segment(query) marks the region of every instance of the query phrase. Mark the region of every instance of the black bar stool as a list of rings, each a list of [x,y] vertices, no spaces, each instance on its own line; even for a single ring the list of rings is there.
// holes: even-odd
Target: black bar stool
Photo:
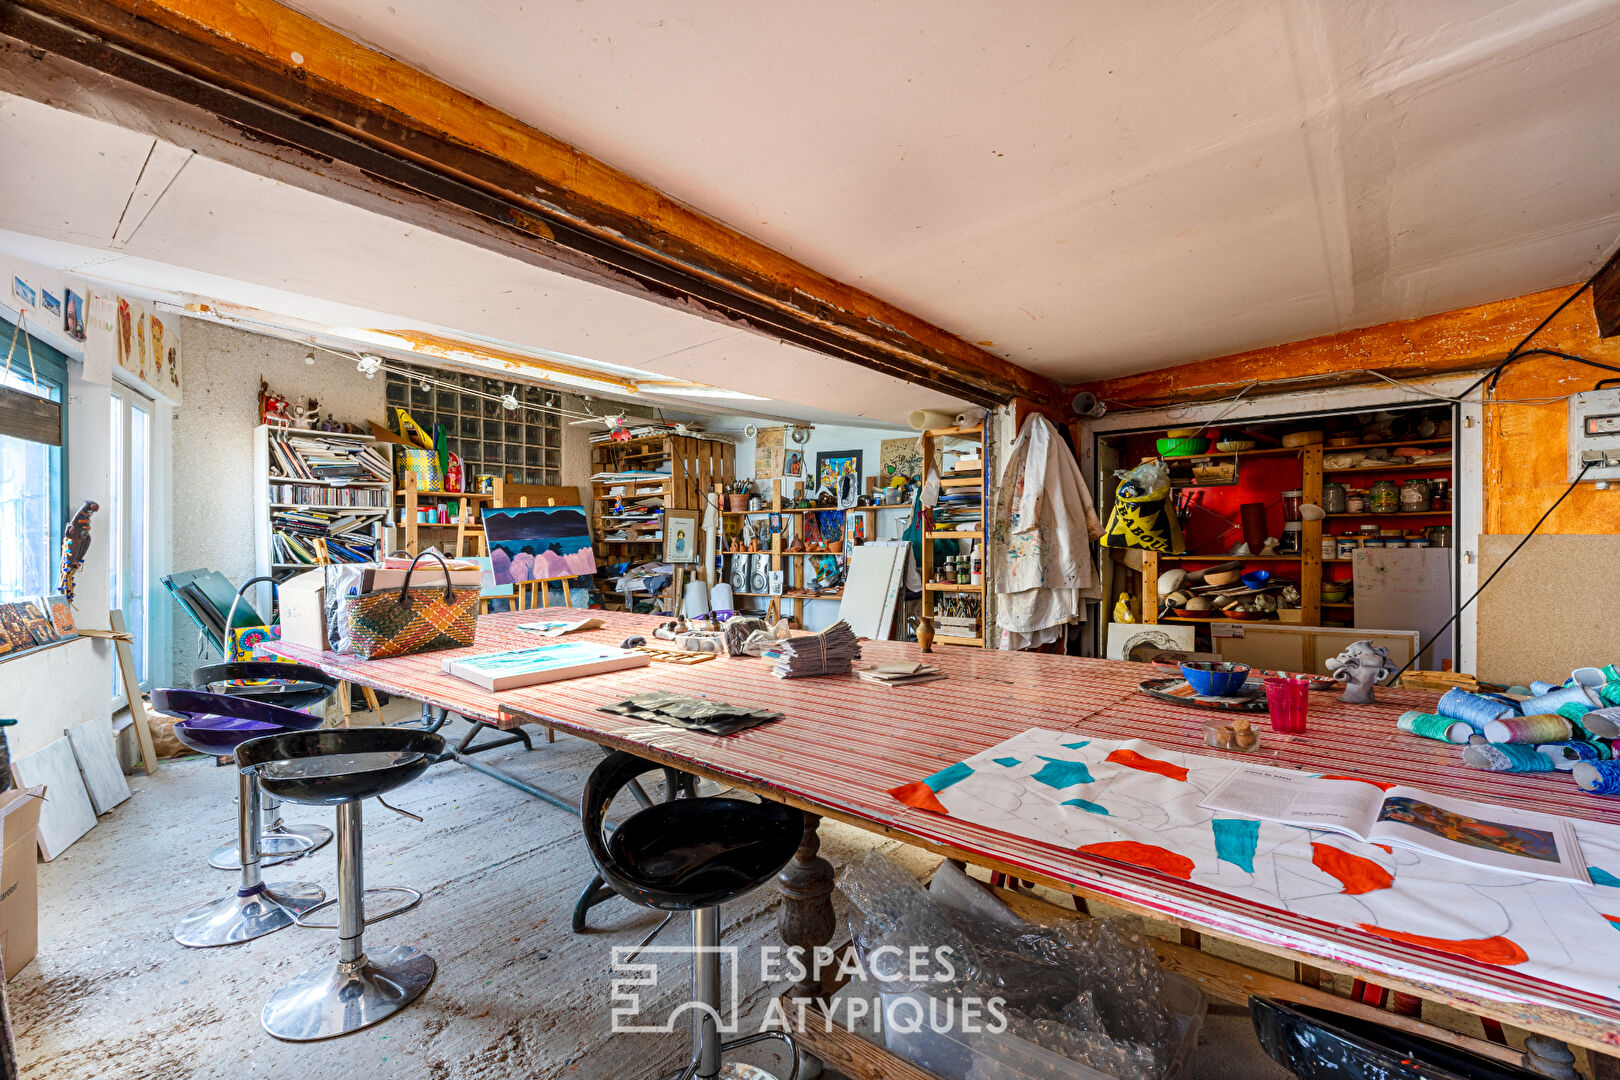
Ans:
[[[692,913],[694,966],[692,982],[692,1059],[676,1076],[681,1080],[776,1080],[757,1066],[722,1062],[724,1052],[767,1039],[779,1039],[787,1045],[794,1064],[788,1080],[797,1078],[797,1050],[790,1036],[779,1032],[764,1032],[722,1043],[717,1028],[720,1004],[720,906],[770,881],[791,860],[801,841],[804,827],[802,811],[779,804],[720,797],[703,799],[681,798],[642,807],[606,836],[605,816],[615,796],[640,776],[664,766],[618,751],[601,761],[586,782],[580,811],[589,852],[602,878],[620,894],[647,907],[670,912],[688,910]]]
[[[234,894],[189,911],[177,925],[173,935],[182,946],[203,948],[234,944],[254,939],[294,924],[298,915],[324,900],[324,891],[310,882],[262,882],[258,846],[259,788],[253,775],[238,769],[238,834],[242,852],[240,885]],[[228,695],[162,687],[151,692],[153,709],[179,718],[174,727],[175,738],[191,749],[213,756],[229,753],[246,740],[318,726],[322,718],[260,701]]]
[[[243,698],[302,711],[327,700],[335,691],[339,681],[310,665],[263,661],[237,661],[197,667],[192,674],[193,689]],[[332,830],[320,825],[287,825],[280,817],[281,800],[262,792],[259,801],[263,820],[258,831],[258,850],[261,867],[268,867],[296,859],[326,845],[332,838]],[[240,842],[229,842],[214,849],[208,857],[209,865],[222,870],[239,870],[242,865]]]
[[[427,988],[436,973],[436,961],[414,946],[391,946],[366,950],[362,942],[365,925],[409,911],[422,899],[418,891],[401,887],[364,888],[360,801],[382,795],[416,778],[445,753],[443,737],[419,730],[391,728],[307,730],[249,741],[236,748],[238,764],[255,772],[265,790],[289,801],[337,807],[338,895],[309,911],[335,903],[338,909],[337,924],[321,926],[299,919],[298,926],[338,930],[340,957],[305,970],[272,994],[261,1014],[261,1024],[272,1037],[288,1041],[313,1041],[341,1035],[375,1024],[404,1008]],[[369,919],[365,912],[365,893],[398,892],[413,897],[408,903]]]

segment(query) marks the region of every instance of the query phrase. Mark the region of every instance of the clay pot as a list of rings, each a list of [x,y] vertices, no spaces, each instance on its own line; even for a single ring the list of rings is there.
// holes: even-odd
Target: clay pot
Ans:
[[[746,494],[726,494],[726,509],[731,512],[742,512],[748,509],[750,496]]]
[[[826,552],[833,554],[841,554],[844,548],[844,544],[842,540],[830,542],[826,546]]]

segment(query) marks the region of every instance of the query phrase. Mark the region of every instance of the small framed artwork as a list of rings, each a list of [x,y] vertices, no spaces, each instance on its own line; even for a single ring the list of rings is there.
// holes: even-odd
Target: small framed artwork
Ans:
[[[694,515],[666,511],[664,523],[664,560],[671,563],[691,563],[699,561],[698,551],[699,543],[698,518]]]
[[[802,477],[804,473],[804,455],[802,450],[794,449],[787,449],[784,456],[783,475],[787,477]]]
[[[49,618],[58,636],[63,639],[76,638],[78,634],[71,606],[65,595],[58,594],[46,598],[46,604]]]
[[[845,451],[823,451],[816,454],[816,482],[818,491],[823,488],[835,493],[839,490],[840,478],[847,475],[853,477],[858,491],[862,471],[863,450],[847,450]]]
[[[771,534],[780,534],[782,531],[782,514],[773,512],[769,516],[769,529]]]

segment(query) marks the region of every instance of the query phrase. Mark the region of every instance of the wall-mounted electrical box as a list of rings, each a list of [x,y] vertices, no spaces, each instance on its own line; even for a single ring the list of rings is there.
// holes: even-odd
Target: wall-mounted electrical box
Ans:
[[[1576,394],[1570,398],[1568,405],[1569,429],[1568,462],[1568,481],[1574,482],[1585,465],[1592,463],[1583,476],[1584,481],[1620,481],[1620,388],[1606,388]]]

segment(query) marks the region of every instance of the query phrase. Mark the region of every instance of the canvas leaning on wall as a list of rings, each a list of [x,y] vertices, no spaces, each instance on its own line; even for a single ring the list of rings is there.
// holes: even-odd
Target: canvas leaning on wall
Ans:
[[[586,578],[595,573],[597,568],[585,510],[579,506],[549,506],[521,508],[491,508],[483,511],[483,520],[495,584],[508,585],[523,581],[564,578]],[[589,582],[570,582],[584,586]]]

